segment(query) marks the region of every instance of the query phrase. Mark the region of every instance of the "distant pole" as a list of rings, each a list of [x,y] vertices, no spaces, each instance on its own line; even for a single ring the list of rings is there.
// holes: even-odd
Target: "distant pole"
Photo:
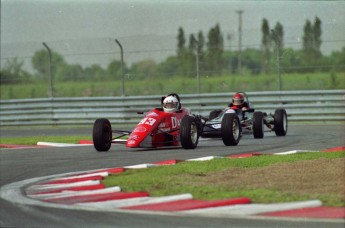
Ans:
[[[49,68],[50,84],[50,97],[53,98],[54,96],[53,80],[52,73],[52,56],[51,51],[47,44],[44,42],[42,43],[44,47],[48,50],[49,58]]]
[[[239,14],[239,29],[238,27],[239,33],[239,45],[238,62],[238,71],[241,76],[242,72],[242,62],[241,58],[242,46],[242,16],[243,10],[239,10],[235,12]]]
[[[123,49],[121,44],[116,38],[115,41],[119,46],[121,51],[121,64],[122,80],[122,97],[126,96],[125,95],[125,83],[124,72],[124,68],[123,53]]]

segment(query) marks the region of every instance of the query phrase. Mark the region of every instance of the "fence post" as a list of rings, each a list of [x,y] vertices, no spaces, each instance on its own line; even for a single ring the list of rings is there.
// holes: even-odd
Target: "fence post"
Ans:
[[[48,50],[49,58],[49,65],[50,71],[49,69],[50,81],[50,97],[53,98],[54,96],[53,80],[52,71],[52,54],[50,49],[46,43],[44,42],[42,43],[47,50]]]

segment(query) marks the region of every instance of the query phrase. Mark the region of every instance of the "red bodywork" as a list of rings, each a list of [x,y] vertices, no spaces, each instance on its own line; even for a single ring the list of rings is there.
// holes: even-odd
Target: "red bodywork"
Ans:
[[[175,146],[180,146],[179,137],[179,130],[181,121],[183,117],[190,114],[189,110],[185,108],[181,108],[178,112],[172,113],[165,113],[162,109],[156,108],[146,114],[145,116],[134,129],[130,135],[126,143],[126,147],[132,148],[145,147],[152,147]]]

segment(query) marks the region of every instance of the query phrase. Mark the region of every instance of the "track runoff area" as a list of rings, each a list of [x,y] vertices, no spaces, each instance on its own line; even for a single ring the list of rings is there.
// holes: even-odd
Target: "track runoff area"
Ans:
[[[314,200],[283,203],[261,204],[251,203],[251,199],[246,197],[225,199],[221,200],[202,200],[194,199],[192,194],[188,193],[182,194],[157,197],[151,197],[149,192],[125,192],[121,191],[121,186],[109,187],[108,189],[101,181],[109,175],[125,172],[131,169],[138,169],[153,168],[158,166],[173,165],[180,162],[197,161],[203,161],[218,158],[225,158],[234,159],[267,155],[259,153],[251,153],[249,154],[242,154],[223,157],[211,156],[185,160],[173,160],[161,161],[148,164],[141,164],[129,166],[87,171],[75,173],[68,173],[46,177],[36,178],[10,184],[1,188],[1,197],[5,199],[14,202],[28,204],[71,209],[138,212],[143,213],[167,213],[192,214],[204,216],[245,216],[303,218],[306,219],[324,219],[343,220],[345,217],[345,208],[323,206],[321,200]],[[40,143],[37,147],[57,146],[58,147],[89,145],[89,141],[83,141],[82,144]],[[311,152],[303,150],[296,150],[277,153],[272,153],[272,155],[284,155],[303,152]],[[325,150],[319,152],[334,152],[345,150],[345,146]],[[16,148],[27,148],[24,146],[19,146]],[[24,188],[24,193],[23,195],[21,189]]]

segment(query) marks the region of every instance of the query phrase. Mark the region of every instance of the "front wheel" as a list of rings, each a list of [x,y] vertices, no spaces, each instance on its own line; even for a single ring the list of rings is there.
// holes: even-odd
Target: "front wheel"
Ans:
[[[238,144],[240,140],[242,128],[241,127],[239,119],[237,115],[233,113],[229,113],[224,115],[221,124],[221,132],[223,143],[227,146],[233,146]]]
[[[277,109],[275,110],[274,119],[274,129],[276,136],[285,136],[287,132],[288,126],[287,114],[285,109],[281,108],[282,109]]]
[[[93,131],[93,141],[95,149],[100,152],[104,152],[109,150],[111,146],[112,140],[112,132],[111,125],[108,119],[98,119],[94,122]]]
[[[253,132],[254,138],[263,138],[264,136],[264,124],[263,120],[264,118],[264,114],[261,112],[254,112],[253,117]]]
[[[181,144],[184,149],[195,149],[197,146],[199,137],[198,128],[197,121],[196,123],[196,118],[192,116],[185,116],[182,120],[180,126],[180,136]]]

